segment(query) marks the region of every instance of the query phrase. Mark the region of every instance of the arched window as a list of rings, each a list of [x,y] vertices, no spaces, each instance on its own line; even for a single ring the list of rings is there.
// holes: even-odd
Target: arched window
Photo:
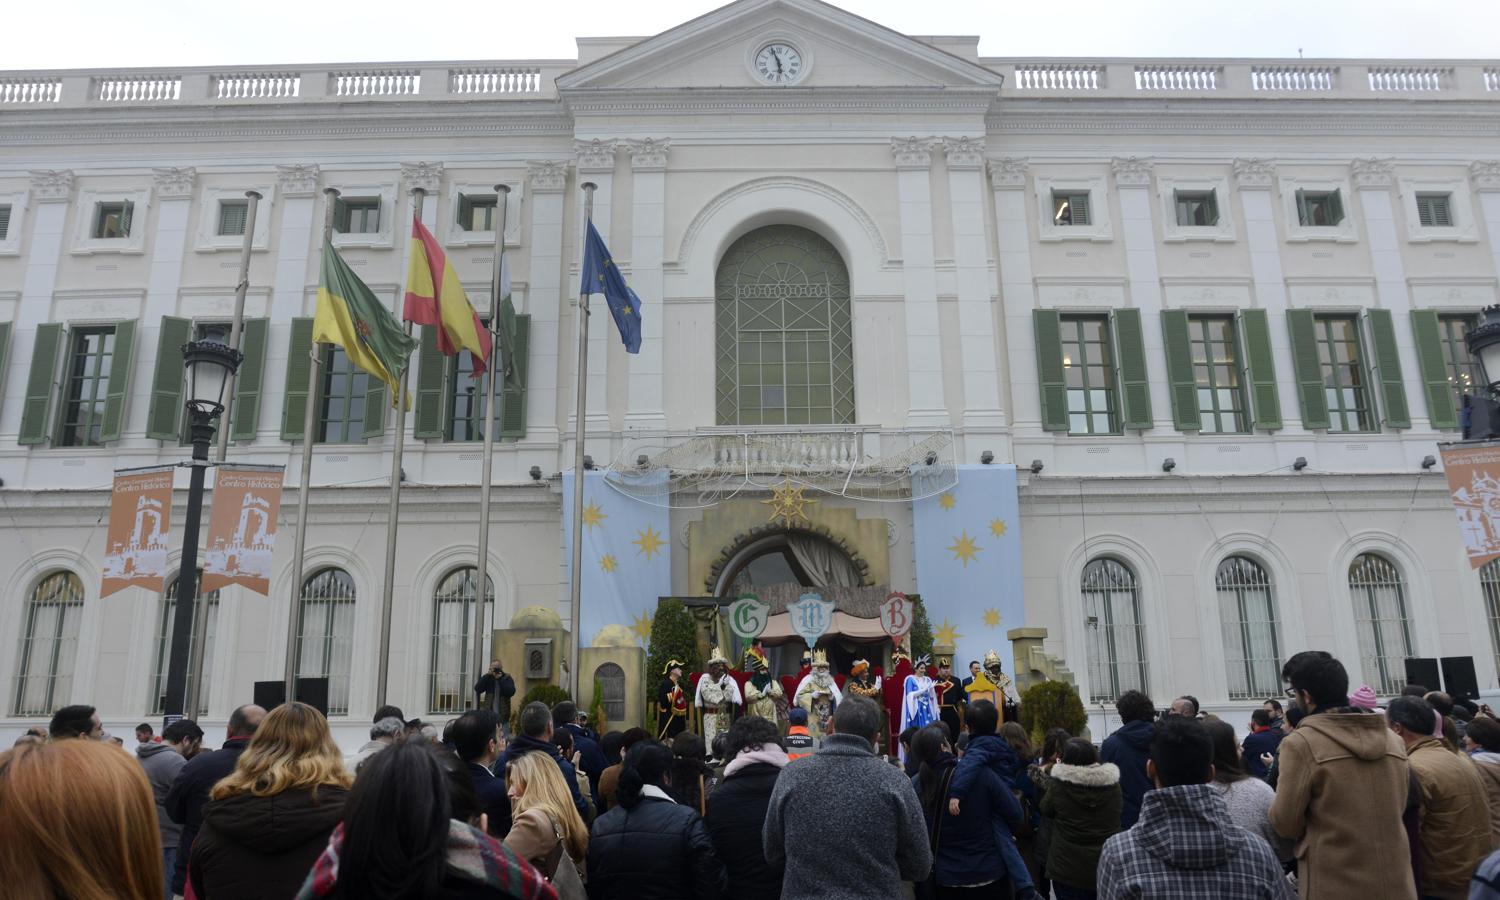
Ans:
[[[1355,557],[1349,568],[1349,583],[1356,620],[1362,668],[1365,678],[1376,680],[1372,685],[1380,695],[1397,695],[1405,683],[1404,660],[1414,654],[1405,596],[1404,578],[1394,564],[1380,554],[1366,553]]]
[[[1492,649],[1496,657],[1496,668],[1500,672],[1500,559],[1488,563],[1480,569],[1480,580],[1483,593]]]
[[[14,707],[16,716],[46,716],[70,702],[71,688],[84,595],[82,582],[75,574],[64,571],[48,575],[33,589],[25,610],[25,624],[19,656]]]
[[[161,598],[157,634],[155,665],[153,673],[150,714],[162,714],[165,705],[172,635],[175,619],[178,579],[173,576]],[[202,612],[205,600],[207,604],[207,617],[204,637],[203,688],[199,690],[197,717],[208,714],[208,687],[214,650],[221,591],[215,590],[199,599],[194,612]],[[196,622],[195,620],[189,649],[187,692],[191,693],[194,660],[200,648],[197,643]]]
[[[596,730],[603,728],[605,724],[614,724],[623,722],[625,715],[625,672],[618,664],[607,662],[595,669],[594,678],[600,686],[604,713],[608,723],[593,723]]]
[[[848,271],[841,257],[829,242],[806,228],[777,224],[752,231],[733,243],[719,264],[716,281],[717,424],[723,425],[793,425],[853,423],[855,414],[851,315]]]
[[[429,708],[432,713],[455,713],[466,709],[466,700],[473,697],[473,686],[481,669],[472,662],[473,646],[473,620],[477,590],[477,567],[464,567],[452,571],[440,583],[433,597],[433,631],[429,680],[430,691]],[[485,606],[485,628],[493,629],[494,583],[487,575]]]
[[[356,593],[353,578],[340,568],[325,568],[304,580],[299,606],[298,623],[297,678],[326,677],[328,681],[328,715],[343,715],[348,713]]]
[[[1280,693],[1280,660],[1275,603],[1270,579],[1265,569],[1253,560],[1242,556],[1229,556],[1218,565],[1216,583],[1228,680],[1228,692],[1231,699],[1267,698]]]
[[[1091,702],[1111,702],[1122,692],[1131,689],[1146,690],[1146,662],[1143,630],[1141,621],[1138,582],[1134,572],[1124,562],[1103,556],[1088,563],[1082,574],[1081,589],[1086,629]]]

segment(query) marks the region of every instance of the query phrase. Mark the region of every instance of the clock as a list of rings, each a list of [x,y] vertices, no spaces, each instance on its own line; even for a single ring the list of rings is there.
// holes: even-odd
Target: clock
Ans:
[[[799,80],[805,69],[803,56],[797,48],[784,41],[773,41],[762,46],[755,55],[753,62],[756,76],[765,84],[774,85],[789,84]]]

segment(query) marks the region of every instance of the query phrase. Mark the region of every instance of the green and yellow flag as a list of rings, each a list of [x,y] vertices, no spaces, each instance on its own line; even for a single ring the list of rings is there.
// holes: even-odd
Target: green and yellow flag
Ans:
[[[384,382],[389,387],[393,407],[399,392],[400,379],[418,342],[405,332],[395,317],[349,267],[330,243],[324,243],[323,254],[312,338],[315,343],[328,343],[342,348],[353,366]]]

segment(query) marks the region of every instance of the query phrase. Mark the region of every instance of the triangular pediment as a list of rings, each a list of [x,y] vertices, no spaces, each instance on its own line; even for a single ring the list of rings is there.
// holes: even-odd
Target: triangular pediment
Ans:
[[[1003,77],[971,61],[818,0],[740,0],[585,65],[556,79],[563,95],[599,91],[647,91],[697,88],[780,90],[783,85],[768,85],[757,76],[757,51],[775,41],[795,48],[805,68],[790,87],[814,88],[951,89],[999,90]]]

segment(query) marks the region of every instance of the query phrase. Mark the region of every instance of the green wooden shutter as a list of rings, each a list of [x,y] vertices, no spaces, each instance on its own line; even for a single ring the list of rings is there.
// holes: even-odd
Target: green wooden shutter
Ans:
[[[1317,326],[1313,312],[1309,310],[1289,310],[1287,314],[1295,376],[1297,384],[1303,424],[1306,429],[1327,429],[1329,425],[1329,414],[1317,343],[1316,330]]]
[[[530,314],[523,314],[515,316],[515,343],[514,352],[516,376],[521,388],[506,387],[501,391],[500,424],[499,437],[503,439],[520,439],[526,436],[526,399],[528,379]]]
[[[48,437],[49,411],[60,356],[65,340],[64,326],[59,323],[49,323],[38,326],[24,402],[18,443],[22,445],[35,445],[45,443]]]
[[[100,437],[101,442],[119,441],[123,432],[125,410],[128,394],[137,324],[136,320],[125,320],[116,324],[114,331],[114,346]]]
[[[282,440],[296,442],[304,439],[304,421],[308,402],[316,402],[316,391],[311,398],[308,389],[312,366],[312,350],[313,318],[292,318],[286,370],[281,435]]]
[[[231,437],[238,441],[252,441],[256,438],[263,391],[265,361],[269,320],[265,318],[254,318],[243,321],[240,345],[243,358],[237,374],[235,396],[231,419]]]
[[[1069,430],[1066,378],[1062,349],[1060,315],[1056,310],[1039,310],[1033,310],[1033,321],[1041,406],[1041,417],[1044,430],[1065,432]]]
[[[1165,353],[1175,427],[1182,431],[1199,431],[1201,427],[1197,397],[1197,386],[1192,357],[1188,315],[1184,310],[1165,310],[1161,314]]]
[[[1280,430],[1283,426],[1267,312],[1262,309],[1243,309],[1238,313],[1239,331],[1246,363],[1246,380],[1250,390],[1253,429]]]
[[[380,437],[385,432],[385,415],[388,402],[388,390],[384,382],[369,376],[365,400],[362,439],[367,440]]]
[[[1071,196],[1071,206],[1072,224],[1079,226],[1086,226],[1091,225],[1090,197],[1088,193],[1082,193]]]
[[[13,328],[13,322],[2,322],[0,326],[0,396],[3,396],[3,389],[9,356],[10,344]]]
[[[1341,191],[1336,189],[1329,194],[1328,199],[1330,218],[1329,225],[1337,225],[1342,223],[1345,214],[1342,200]]]
[[[1114,311],[1111,315],[1116,344],[1123,425],[1130,428],[1150,429],[1153,425],[1141,315],[1138,309],[1127,308]]]
[[[1455,429],[1459,427],[1459,416],[1456,408],[1443,351],[1438,312],[1430,310],[1413,310],[1410,314],[1418,362],[1428,411],[1432,427],[1442,429]]]
[[[416,375],[414,437],[418,439],[442,439],[444,435],[445,416],[442,402],[447,374],[447,358],[438,348],[436,326],[423,326],[420,330],[420,341],[418,353],[418,366]]]
[[[1409,406],[1407,402],[1391,312],[1385,309],[1369,309],[1366,314],[1374,348],[1374,360],[1377,368],[1385,425],[1395,428],[1411,428],[1411,423]]]
[[[146,437],[154,439],[176,441],[180,437],[178,424],[183,403],[184,362],[183,345],[191,340],[192,325],[189,319],[170,316],[162,316],[147,424]]]
[[[1204,202],[1206,209],[1206,224],[1212,226],[1217,226],[1219,223],[1219,212],[1217,204],[1217,197],[1216,190],[1211,190],[1206,194]]]

